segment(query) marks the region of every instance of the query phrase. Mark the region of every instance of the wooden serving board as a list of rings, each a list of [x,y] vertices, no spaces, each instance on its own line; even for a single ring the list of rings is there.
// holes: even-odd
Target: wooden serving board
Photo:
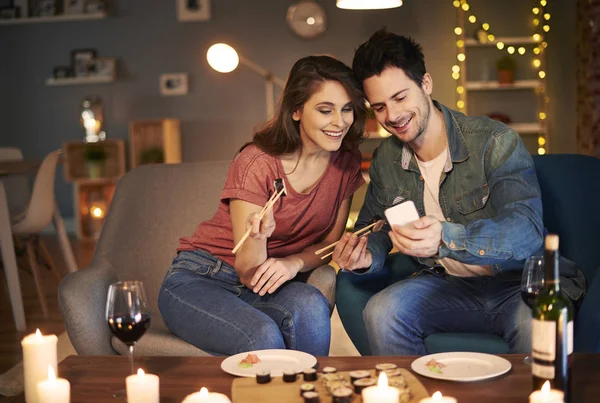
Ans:
[[[318,373],[318,377],[317,381],[309,382],[304,381],[302,374],[298,375],[296,382],[290,383],[283,382],[282,376],[272,377],[271,382],[264,384],[258,384],[255,378],[238,378],[233,381],[232,386],[232,397],[233,403],[280,403],[284,402],[297,403],[303,403],[304,401],[300,394],[300,385],[304,383],[314,383],[322,403],[331,403],[332,399],[323,384],[322,373]],[[399,368],[412,392],[412,398],[406,403],[418,403],[420,400],[429,396],[428,392],[421,382],[407,369]],[[360,395],[355,394],[351,403],[362,403]],[[349,372],[337,372],[345,377],[348,382],[350,382]],[[375,370],[368,370],[374,378],[375,376]]]

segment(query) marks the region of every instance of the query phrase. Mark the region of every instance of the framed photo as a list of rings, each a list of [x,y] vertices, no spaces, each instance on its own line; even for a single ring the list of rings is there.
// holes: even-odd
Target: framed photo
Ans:
[[[71,77],[73,76],[72,68],[69,66],[58,66],[53,69],[53,77],[56,79],[61,79]]]
[[[29,5],[29,12],[30,16],[35,17],[48,16],[52,16],[57,14],[57,12],[55,0],[30,0]]]
[[[85,13],[94,13],[105,12],[107,7],[106,6],[106,1],[104,0],[87,0],[85,4]]]
[[[168,74],[162,74],[160,77],[159,86],[160,94],[164,96],[175,96],[186,95],[188,92],[188,78],[186,73],[170,73]]]
[[[86,1],[87,0],[64,0],[64,9],[66,14],[81,14],[85,13]]]
[[[177,10],[178,20],[185,22],[201,21],[205,21],[210,19],[210,0],[177,0]]]
[[[72,68],[74,76],[79,77],[88,76],[92,70],[95,62],[96,56],[96,50],[92,49],[81,49],[77,50],[73,50],[71,53]]]
[[[93,76],[102,77],[114,77],[116,69],[116,59],[112,58],[98,58],[94,60],[94,61],[89,74]]]
[[[0,19],[13,19],[20,18],[20,7],[0,7]]]

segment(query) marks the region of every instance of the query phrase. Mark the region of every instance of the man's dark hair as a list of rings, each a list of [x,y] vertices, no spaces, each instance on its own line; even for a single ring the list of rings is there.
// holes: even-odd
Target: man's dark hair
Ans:
[[[361,84],[366,79],[376,75],[380,75],[383,70],[388,67],[396,67],[402,69],[406,75],[420,87],[422,83],[422,79],[426,71],[424,57],[421,46],[411,38],[388,32],[383,28],[375,33],[364,43],[356,50],[353,61],[353,70],[356,77]]]

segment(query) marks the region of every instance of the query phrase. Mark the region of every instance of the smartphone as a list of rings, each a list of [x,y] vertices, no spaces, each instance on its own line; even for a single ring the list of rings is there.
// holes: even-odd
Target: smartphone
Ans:
[[[402,226],[415,221],[420,218],[417,210],[413,201],[412,200],[408,200],[391,207],[385,210],[385,214],[387,221],[392,228],[395,225]]]

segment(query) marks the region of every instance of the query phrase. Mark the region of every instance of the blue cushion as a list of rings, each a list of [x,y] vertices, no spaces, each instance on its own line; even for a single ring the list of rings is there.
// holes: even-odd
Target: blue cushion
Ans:
[[[436,353],[462,351],[485,353],[492,354],[505,354],[509,353],[509,345],[500,337],[492,334],[474,333],[436,333],[425,338],[424,342],[427,352],[431,354]]]

